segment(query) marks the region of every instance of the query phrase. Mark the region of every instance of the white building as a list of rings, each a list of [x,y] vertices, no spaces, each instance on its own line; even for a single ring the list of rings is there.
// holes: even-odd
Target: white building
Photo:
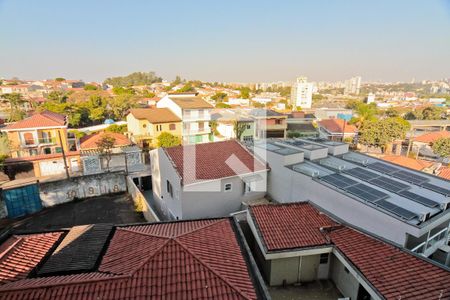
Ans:
[[[210,118],[211,120],[210,112],[213,106],[204,100],[195,93],[179,93],[177,94],[168,94],[157,102],[157,108],[168,108],[177,116],[182,119],[183,127],[183,144],[189,144],[204,143],[209,141],[210,132],[211,132],[209,124]]]
[[[265,157],[270,168],[268,179],[268,195],[277,202],[282,203],[296,202],[308,200],[344,223],[350,224],[426,257],[430,257],[443,264],[450,265],[450,249],[448,245],[450,213],[450,182],[435,176],[405,168],[391,163],[348,150],[349,144],[319,139],[293,139],[281,141],[255,144],[254,151],[258,157]]]
[[[152,186],[155,209],[166,219],[187,219],[225,216],[246,208],[243,202],[247,203],[264,197],[266,192],[266,177],[267,169],[266,165],[256,158],[237,141],[228,141],[155,149],[150,152],[152,171]]]
[[[312,99],[313,87],[314,89],[313,83],[308,83],[306,77],[299,77],[293,85],[291,89],[291,104],[294,108],[297,107],[301,107],[302,109],[307,108],[311,108],[312,104]]]
[[[345,81],[344,94],[347,95],[352,94],[357,95],[360,93],[361,79],[363,79],[359,76],[355,76],[357,77],[353,77],[348,80]]]
[[[375,101],[375,94],[371,93],[369,93],[367,97],[366,103],[369,104],[374,103]]]

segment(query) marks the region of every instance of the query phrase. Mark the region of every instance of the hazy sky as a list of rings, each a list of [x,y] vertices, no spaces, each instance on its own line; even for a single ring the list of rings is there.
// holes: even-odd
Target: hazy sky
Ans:
[[[172,79],[178,74],[185,78],[218,81],[246,82],[292,80],[299,75],[305,75],[312,80],[340,80],[355,75],[361,75],[364,80],[404,81],[450,77],[450,0],[444,0],[313,0],[272,1],[228,0],[183,1],[95,0],[62,1],[38,0],[0,0],[0,77],[17,77],[25,79],[45,79],[60,76],[68,78],[101,81],[107,77],[127,74],[136,71],[154,71],[165,79]]]

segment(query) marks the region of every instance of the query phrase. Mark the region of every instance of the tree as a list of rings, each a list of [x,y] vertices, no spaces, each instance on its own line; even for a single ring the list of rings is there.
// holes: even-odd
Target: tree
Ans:
[[[409,130],[410,126],[409,122],[399,117],[393,117],[380,120],[371,120],[364,122],[359,131],[359,136],[358,141],[362,144],[367,146],[371,146],[381,148],[383,152],[390,148],[391,144],[398,139],[404,139],[407,131]]]
[[[346,109],[350,109],[355,110],[358,106],[359,105],[363,103],[359,100],[353,99],[349,99],[351,100],[348,100],[345,107]]]
[[[119,87],[114,87],[112,90],[115,95],[123,95],[125,94],[132,95],[136,93],[134,89],[130,88],[126,88],[118,86]]]
[[[84,90],[88,91],[97,90],[98,90],[98,87],[94,85],[90,84],[86,84],[84,87]]]
[[[387,117],[399,117],[400,115],[399,111],[397,109],[393,108],[388,108],[385,112],[384,110],[384,115]]]
[[[177,137],[168,132],[162,132],[157,138],[158,143],[158,147],[163,147],[165,148],[170,147],[177,146],[181,144],[181,140]]]
[[[374,120],[377,113],[377,109],[375,104],[367,104],[360,102],[355,106],[356,117],[353,117],[350,121],[350,123],[355,125],[358,129],[360,129],[364,123],[364,122]]]
[[[25,116],[25,114],[22,109],[22,105],[27,102],[20,93],[12,93],[10,94],[5,94],[1,95],[1,99],[3,103],[4,102],[9,103],[9,116],[8,120],[9,122],[13,122],[22,120]]]
[[[57,77],[56,79],[55,77],[55,81],[60,82],[67,80],[66,79],[61,77]]]
[[[63,103],[67,102],[68,96],[66,93],[59,91],[51,91],[46,97],[48,100],[53,101],[59,103]]]
[[[212,120],[209,122],[209,126],[211,129],[211,131],[214,136],[218,136],[219,134],[219,133],[217,129],[218,124],[216,120]]]
[[[135,72],[123,77],[117,77],[107,78],[104,83],[107,84],[113,85],[115,87],[122,87],[142,85],[148,85],[159,82],[162,82],[162,78],[158,77],[154,72],[147,72],[149,73],[141,72]]]
[[[450,157],[450,138],[440,138],[433,143],[432,148],[433,152],[443,158],[448,157]]]
[[[241,140],[242,135],[245,131],[247,127],[247,123],[245,122],[241,122],[237,120],[234,120],[233,123],[233,127],[235,134],[237,140]]]
[[[106,167],[108,171],[109,169],[109,165],[112,158],[112,149],[114,148],[115,142],[116,141],[114,137],[108,134],[104,134],[102,138],[96,143],[99,151],[105,159],[106,161]]]
[[[179,92],[181,93],[184,92],[195,92],[195,89],[189,81],[188,83],[187,83],[181,88],[176,91]]]
[[[142,92],[142,96],[145,98],[152,98],[156,96],[155,93],[151,92],[148,90],[143,90]]]
[[[438,120],[442,119],[445,113],[443,109],[443,108],[438,107],[434,106],[431,106],[424,109],[423,108],[422,115],[422,119],[425,120]]]
[[[231,106],[225,103],[221,102],[219,103],[217,103],[215,107],[218,108],[231,108]]]
[[[249,87],[243,87],[241,88],[240,89],[240,97],[244,99],[249,99],[250,97],[250,91],[251,91]]]
[[[111,125],[105,129],[106,132],[121,133],[123,134],[124,133],[127,131],[127,124],[117,125],[118,124],[113,124]]]
[[[216,103],[220,103],[225,101],[228,97],[228,95],[226,93],[222,92],[217,92],[216,94],[211,97],[211,99],[215,101]]]
[[[177,85],[181,83],[182,81],[181,77],[180,77],[178,74],[172,84],[175,85]]]
[[[418,120],[422,119],[422,115],[420,111],[410,111],[408,112],[404,115],[404,119],[407,120]]]

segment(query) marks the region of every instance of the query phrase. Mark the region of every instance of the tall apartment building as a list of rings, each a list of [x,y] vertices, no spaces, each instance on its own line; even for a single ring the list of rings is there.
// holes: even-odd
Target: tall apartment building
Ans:
[[[313,83],[311,83],[307,82],[307,78],[305,77],[299,77],[293,85],[291,89],[291,104],[293,107],[310,108],[311,108],[312,104]]]
[[[345,81],[344,94],[349,95],[347,94],[351,94],[358,95],[360,92],[361,80],[363,79],[359,76],[355,76],[357,77],[353,77],[348,80]]]

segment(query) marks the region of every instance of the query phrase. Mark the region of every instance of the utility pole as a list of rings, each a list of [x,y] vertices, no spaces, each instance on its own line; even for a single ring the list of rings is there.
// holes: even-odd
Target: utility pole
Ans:
[[[64,166],[66,174],[67,179],[70,179],[70,176],[68,166],[67,164],[65,152],[63,143],[62,142],[61,133],[58,129],[58,133],[61,149],[62,149],[62,153],[64,164]]]

